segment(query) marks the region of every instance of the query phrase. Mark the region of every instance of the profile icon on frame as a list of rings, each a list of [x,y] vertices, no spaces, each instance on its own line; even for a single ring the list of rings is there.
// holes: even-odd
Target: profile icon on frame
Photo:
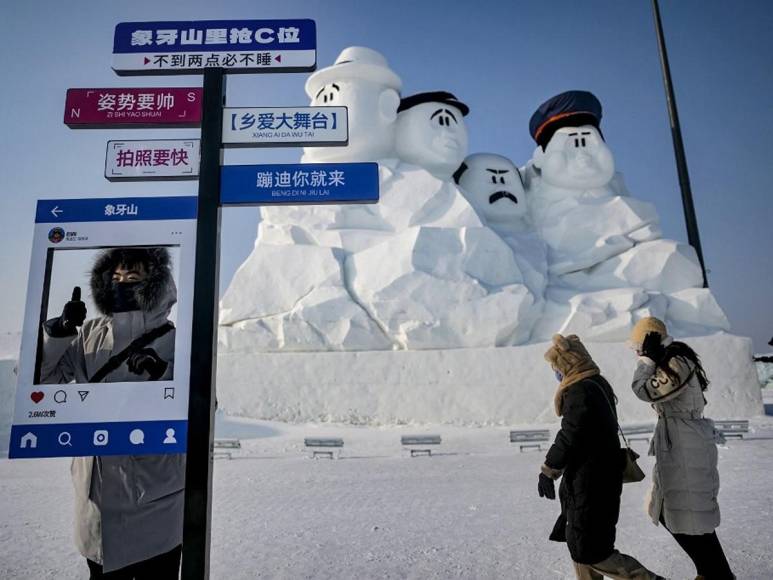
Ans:
[[[60,243],[65,237],[65,230],[60,227],[54,227],[49,231],[48,236],[49,241],[56,244]]]

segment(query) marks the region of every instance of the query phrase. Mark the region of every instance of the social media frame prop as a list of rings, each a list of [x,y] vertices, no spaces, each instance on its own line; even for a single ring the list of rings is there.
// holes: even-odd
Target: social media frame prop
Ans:
[[[9,447],[9,458],[178,453],[186,452],[195,253],[197,197],[155,197],[151,198],[119,198],[40,200],[37,207],[17,384],[15,411]],[[178,273],[175,280],[177,296],[172,379],[154,381],[143,378],[135,382],[112,382],[45,384],[38,381],[42,351],[42,327],[48,306],[54,252],[73,250],[95,250],[117,247],[166,247],[174,250]],[[101,315],[95,312],[87,312],[86,321]]]

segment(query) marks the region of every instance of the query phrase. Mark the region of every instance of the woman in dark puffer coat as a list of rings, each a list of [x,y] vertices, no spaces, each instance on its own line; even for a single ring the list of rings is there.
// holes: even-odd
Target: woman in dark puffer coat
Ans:
[[[554,400],[556,413],[562,417],[561,427],[546,457],[539,479],[539,495],[555,499],[554,480],[562,476],[560,491],[561,513],[550,536],[550,540],[567,542],[578,580],[596,580],[605,576],[624,579],[656,579],[661,577],[648,570],[634,558],[616,551],[614,545],[622,488],[622,456],[619,442],[614,393],[576,334],[568,336],[554,335],[552,347],[544,354],[560,382]]]

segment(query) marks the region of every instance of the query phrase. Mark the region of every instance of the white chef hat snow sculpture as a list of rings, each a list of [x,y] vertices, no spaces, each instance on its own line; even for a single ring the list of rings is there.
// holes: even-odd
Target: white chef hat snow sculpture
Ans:
[[[394,157],[395,121],[400,100],[399,91],[402,85],[401,79],[390,68],[384,56],[370,48],[354,46],[343,49],[333,65],[319,70],[309,77],[305,85],[306,92],[314,106],[347,106],[348,110],[349,142],[346,147],[320,147],[304,148],[303,162],[355,161],[372,161]]]
[[[467,156],[453,176],[455,181],[478,214],[489,224],[508,224],[523,218],[527,215],[526,197],[520,172],[516,166],[506,157],[490,153],[476,153]]]
[[[415,94],[402,99],[399,106],[396,124],[396,152],[401,160],[422,167],[439,179],[447,182],[459,167],[467,152],[468,144],[468,132],[463,118],[469,113],[469,107],[457,99],[453,94],[443,91],[434,91]]]

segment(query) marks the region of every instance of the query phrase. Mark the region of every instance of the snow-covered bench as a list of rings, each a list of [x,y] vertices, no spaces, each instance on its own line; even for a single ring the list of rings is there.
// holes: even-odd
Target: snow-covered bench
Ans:
[[[626,438],[628,442],[632,441],[641,440],[649,443],[651,437],[654,432],[655,424],[641,424],[639,425],[633,425],[621,426],[622,433]]]
[[[409,451],[411,457],[421,454],[425,454],[431,457],[431,448],[427,446],[437,445],[441,444],[441,435],[406,435],[401,437],[401,445]]]
[[[311,450],[311,458],[315,458],[318,456],[326,456],[333,459],[339,455],[341,450],[344,446],[344,442],[342,438],[304,438],[304,444],[306,448]]]
[[[221,451],[225,449],[228,450],[241,449],[241,444],[239,439],[215,439],[213,446],[214,449],[213,454],[213,458],[224,457],[230,459],[232,458],[232,451]]]
[[[550,431],[546,429],[542,430],[514,430],[510,431],[510,443],[519,443],[519,451],[523,451],[526,448],[537,448],[537,450],[541,450],[541,443],[549,441]]]
[[[749,420],[715,420],[714,422],[716,430],[726,438],[729,437],[736,437],[743,438],[744,434],[748,434],[749,430]]]

